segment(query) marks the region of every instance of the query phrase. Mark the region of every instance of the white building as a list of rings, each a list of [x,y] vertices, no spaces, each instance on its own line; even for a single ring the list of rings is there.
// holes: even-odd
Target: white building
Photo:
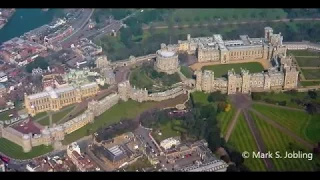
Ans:
[[[1,160],[0,163],[0,172],[5,172],[5,165]]]
[[[4,72],[0,72],[0,82],[4,82],[8,81],[8,77],[7,76]]]
[[[180,141],[177,139],[172,137],[167,139],[166,139],[160,142],[160,146],[166,150],[171,148],[172,146],[176,146],[180,144]]]
[[[189,166],[182,169],[179,171],[188,172],[226,172],[227,170],[228,164],[221,160],[215,160],[204,164],[194,165]]]

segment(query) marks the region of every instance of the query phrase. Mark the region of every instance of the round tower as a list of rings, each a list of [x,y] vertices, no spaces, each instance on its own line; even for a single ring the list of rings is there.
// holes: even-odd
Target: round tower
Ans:
[[[26,153],[31,151],[32,147],[31,140],[32,136],[31,132],[30,134],[24,134],[22,138],[22,142],[21,146],[22,146],[24,152]]]

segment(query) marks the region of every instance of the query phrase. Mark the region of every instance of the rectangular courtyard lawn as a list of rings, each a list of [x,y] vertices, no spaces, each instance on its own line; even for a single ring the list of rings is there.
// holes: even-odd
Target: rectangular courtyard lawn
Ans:
[[[75,105],[70,105],[72,106],[68,106],[64,108],[59,111],[55,112],[52,112],[52,123],[56,123],[58,122],[69,113],[75,108]],[[36,121],[40,124],[44,126],[48,126],[50,123],[49,116],[48,116],[44,118],[39,121]]]
[[[228,143],[229,143],[241,153],[246,151],[249,152],[257,152],[258,148],[252,134],[242,113],[241,113],[238,118],[239,118],[234,130],[231,135],[230,139]],[[264,163],[262,159],[250,158],[244,159],[244,163],[250,170],[255,171],[266,171],[266,168]]]
[[[156,104],[156,102],[149,102],[139,103],[135,101],[130,100],[127,102],[121,102],[115,105],[111,108],[95,119],[93,124],[89,124],[68,135],[66,135],[65,139],[64,144],[68,144],[72,142],[76,141],[81,138],[88,135],[88,130],[92,131],[90,132],[95,132],[101,127],[107,126],[118,122],[122,119],[125,118],[133,118],[135,117],[144,111]]]
[[[290,130],[301,137],[307,140],[309,140],[310,139],[306,136],[305,132],[307,125],[310,120],[311,116],[305,112],[291,110],[264,105],[258,104],[253,104],[253,108],[267,117],[268,117],[281,125],[286,128]]]
[[[12,158],[24,160],[25,159],[29,159],[43,155],[52,151],[53,150],[52,146],[48,146],[42,145],[34,147],[33,148],[30,152],[26,153],[24,153],[22,147],[4,138],[0,138],[0,152]]]
[[[228,70],[234,69],[236,73],[240,73],[241,72],[240,68],[246,69],[249,70],[250,73],[254,73],[261,72],[265,69],[263,67],[260,63],[256,62],[248,62],[250,63],[245,63],[229,64],[217,65],[205,66],[201,69],[205,70],[209,70],[214,71],[214,76],[217,77],[226,77],[228,72]]]
[[[320,66],[320,57],[295,57],[297,61],[299,66],[302,67],[315,67]]]
[[[315,56],[320,56],[320,52],[313,51],[309,50],[290,50],[289,49],[288,54],[291,54],[295,56],[295,57],[300,56],[313,56],[317,57]]]
[[[279,152],[282,157],[284,157],[286,152],[294,152],[303,151],[304,153],[308,153],[312,151],[311,149],[307,149],[293,139],[259,118],[256,114],[250,112],[252,117],[256,123],[257,126],[261,134],[263,140],[266,146],[267,150],[273,153]],[[313,156],[313,160],[310,160],[302,158],[288,159],[289,158],[271,158],[274,164],[277,171],[316,171],[317,167],[317,164],[319,164],[319,157]]]
[[[301,69],[304,76],[307,80],[320,80],[320,69]]]

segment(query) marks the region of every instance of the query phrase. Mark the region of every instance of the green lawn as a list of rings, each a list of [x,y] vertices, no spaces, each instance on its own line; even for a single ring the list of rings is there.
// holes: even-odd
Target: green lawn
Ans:
[[[32,118],[35,120],[36,120],[47,115],[47,112],[42,112],[37,114]]]
[[[0,138],[0,152],[1,152],[8,156],[12,158],[24,160],[22,159],[29,159],[43,155],[52,151],[53,150],[52,146],[47,146],[41,145],[33,148],[30,152],[26,153],[24,153],[22,147],[4,138]]]
[[[320,170],[316,165],[320,163],[319,158],[314,156],[312,161],[304,158],[288,159],[284,158],[286,152],[291,152],[295,151],[296,152],[301,151],[304,153],[308,153],[312,151],[312,150],[304,148],[304,147],[293,139],[267,123],[262,120],[255,114],[251,113],[252,117],[256,123],[268,151],[272,153],[279,152],[283,158],[271,158],[274,164],[277,171],[311,171]]]
[[[253,104],[253,108],[268,117],[281,125],[286,128],[290,130],[301,137],[307,140],[309,139],[306,135],[305,130],[310,119],[310,115],[305,112],[290,110],[263,105],[259,104]]]
[[[307,80],[319,80],[320,78],[320,69],[301,69],[304,76]]]
[[[310,119],[310,120],[307,125],[305,131],[305,133],[309,140],[311,140],[313,142],[320,142],[320,115],[316,114],[318,115],[311,116]]]
[[[315,67],[320,66],[320,58],[318,57],[295,57],[300,67]]]
[[[294,94],[286,93],[276,93],[272,92],[270,93],[262,93],[261,96],[262,100],[265,100],[267,98],[274,101],[286,101],[286,106],[291,107],[302,109],[305,108],[301,105],[299,105],[294,102],[291,102],[291,99],[299,99],[301,100],[308,96],[306,92],[298,92]]]
[[[239,118],[234,130],[231,135],[229,142],[234,148],[241,152],[247,151],[248,152],[257,152],[258,148],[253,137],[249,128],[242,113],[239,116]],[[248,158],[246,159],[245,159],[244,163],[250,170],[255,171],[266,171],[266,169],[265,165],[262,160],[263,159]]]
[[[265,69],[263,67],[260,63],[256,62],[251,62],[247,63],[231,64],[215,65],[209,66],[205,66],[201,69],[205,70],[209,70],[214,71],[214,75],[215,77],[219,77],[226,76],[228,72],[228,70],[231,70],[232,68],[237,72],[235,73],[240,73],[240,68],[243,68],[249,70],[250,73],[254,73],[261,72]]]
[[[222,112],[218,115],[218,119],[222,134],[225,135],[225,134],[227,130],[228,126],[230,123],[235,114],[236,110],[232,105],[230,111],[226,112]]]
[[[150,89],[154,83],[153,83],[152,79],[151,79],[144,73],[145,72],[140,69],[142,68],[138,68],[134,70],[133,70],[130,75],[130,83],[135,86],[139,88],[145,88]]]
[[[320,53],[315,51],[305,50],[291,50],[287,52],[289,53],[287,54],[291,54],[294,55],[297,59],[297,56],[320,56]]]
[[[185,132],[187,130],[181,126],[182,124],[183,123],[179,120],[174,120],[169,122],[168,122],[165,124],[160,125],[160,130],[162,134],[160,136],[157,131],[156,129],[153,133],[152,131],[152,135],[156,140],[159,144],[162,140],[172,137],[180,136],[181,134],[181,132]]]
[[[139,103],[135,101],[130,100],[127,102],[121,102],[115,105],[111,108],[95,119],[93,124],[89,124],[68,135],[66,135],[65,139],[64,144],[68,144],[72,142],[76,141],[81,138],[88,135],[88,130],[89,128],[91,132],[95,132],[101,127],[107,126],[118,122],[123,118],[132,118],[153,106],[157,102],[149,102]]]
[[[203,21],[207,21],[211,20],[215,18],[219,19],[220,18],[223,20],[231,20],[235,21],[239,20],[258,19],[270,19],[285,18],[286,16],[286,11],[285,13],[283,9],[243,9],[245,8],[238,9],[234,9],[230,8],[226,9],[217,9],[214,8],[210,9],[177,9],[173,14],[173,18],[176,22],[178,18],[185,22],[193,21],[196,22]]]
[[[183,75],[184,73],[184,76],[188,78],[192,78],[193,74],[193,71],[191,70],[192,69],[187,66],[181,66],[180,70]]]
[[[301,85],[304,86],[315,86],[320,85],[320,81],[300,81]]]
[[[9,110],[7,111],[1,112],[0,115],[0,121],[10,120],[8,119],[10,119],[9,114],[10,116],[10,111]]]
[[[207,99],[209,94],[208,94],[201,92],[197,91],[192,93],[191,92],[191,97],[193,101],[194,104],[201,104],[205,105],[210,103],[208,101]]]
[[[76,107],[73,105],[70,106],[68,106],[64,108],[57,112],[53,112],[52,117],[52,123],[56,123],[58,122],[69,113]],[[44,126],[48,126],[50,123],[49,116],[48,116],[43,119],[39,121],[36,121],[40,124]]]

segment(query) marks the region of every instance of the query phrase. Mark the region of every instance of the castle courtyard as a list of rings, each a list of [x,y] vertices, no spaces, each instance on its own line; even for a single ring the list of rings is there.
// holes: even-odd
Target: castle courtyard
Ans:
[[[269,60],[263,59],[249,59],[247,60],[243,60],[231,61],[227,64],[236,64],[253,63],[258,63],[264,68],[262,69],[267,69],[271,67],[273,67],[272,66]],[[190,66],[189,66],[193,71],[198,70],[200,70],[204,68],[202,67],[211,66],[217,66],[217,67],[222,64],[219,62],[206,62],[202,63],[196,62],[198,63],[193,64]],[[244,67],[242,68],[247,68],[245,67]],[[229,68],[228,70],[230,70]]]

